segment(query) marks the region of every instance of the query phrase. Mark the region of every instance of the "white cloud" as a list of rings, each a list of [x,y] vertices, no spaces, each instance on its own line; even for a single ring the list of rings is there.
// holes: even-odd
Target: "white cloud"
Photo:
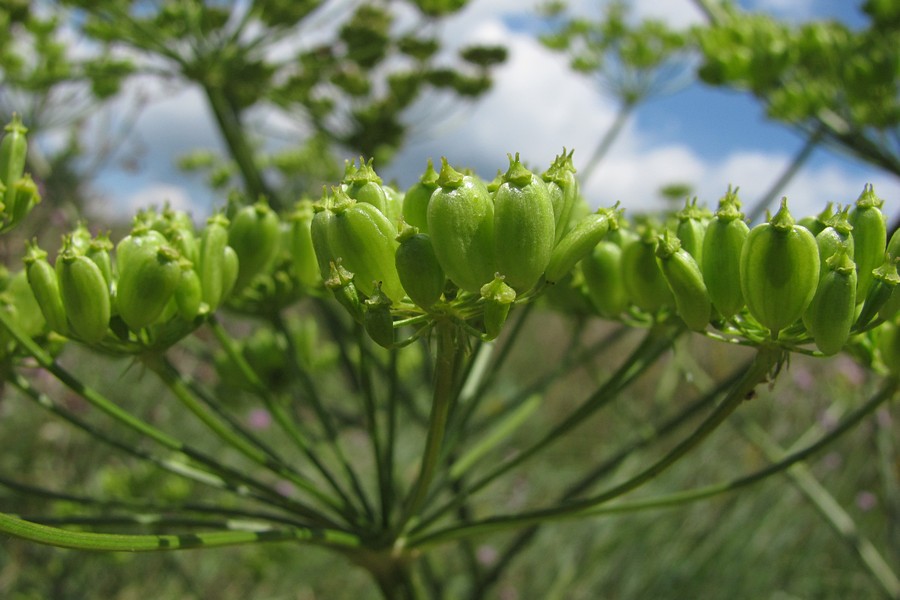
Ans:
[[[98,218],[105,222],[129,222],[131,217],[140,210],[153,207],[160,208],[167,204],[177,210],[183,210],[193,215],[195,221],[199,221],[205,214],[208,209],[193,202],[187,189],[167,182],[154,181],[147,184],[130,195],[117,197],[113,200],[97,201],[90,204],[89,208],[92,218]]]

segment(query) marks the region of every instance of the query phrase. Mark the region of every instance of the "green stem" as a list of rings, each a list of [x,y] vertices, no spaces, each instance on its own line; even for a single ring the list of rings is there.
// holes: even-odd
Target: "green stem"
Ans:
[[[300,382],[306,392],[306,396],[325,432],[327,441],[330,449],[360,500],[364,511],[372,519],[372,510],[358,477],[339,442],[338,430],[331,416],[325,407],[314,381],[308,372],[298,363],[298,353],[291,335],[287,332],[286,336],[289,351],[292,358],[290,362],[292,373]],[[278,331],[289,332],[289,328],[281,316],[277,312],[273,320],[273,324]]]
[[[265,183],[261,173],[257,167],[249,144],[244,134],[245,130],[240,120],[240,115],[231,105],[224,90],[220,87],[207,82],[199,81],[208,98],[211,109],[231,155],[240,170],[248,194],[254,201],[261,196],[267,198],[272,208],[277,210],[283,208],[280,200]]]
[[[759,349],[753,362],[743,377],[731,390],[722,402],[698,427],[695,431],[659,460],[633,477],[596,496],[554,507],[514,515],[493,517],[472,523],[465,523],[429,533],[419,533],[410,537],[407,547],[420,549],[458,539],[553,521],[580,518],[602,504],[633,490],[656,477],[694,448],[719,426],[740,404],[751,396],[756,386],[765,379],[782,357],[781,350],[764,346]]]
[[[376,400],[372,376],[372,368],[370,364],[370,359],[366,345],[367,335],[362,325],[357,325],[355,333],[359,349],[359,378],[362,388],[362,394],[363,408],[370,441],[372,445],[372,456],[374,461],[382,513],[387,510],[386,501],[386,475],[382,461],[383,454],[377,416]],[[375,517],[370,505],[366,499],[366,505],[369,509],[370,516]]]
[[[311,462],[348,507],[353,505],[349,497],[312,449],[311,444],[300,430],[282,405],[272,394],[244,358],[229,335],[214,316],[209,318],[209,325],[220,344],[233,364],[262,400],[267,410],[272,414],[275,421]]]
[[[175,535],[132,535],[79,532],[34,523],[0,512],[0,532],[34,542],[58,547],[83,550],[138,552],[217,547],[276,541],[299,541],[324,546],[333,546],[351,548],[359,546],[361,542],[357,537],[344,532],[327,529],[303,528],[264,529],[244,531],[221,531]]]
[[[645,370],[669,347],[671,332],[651,330],[645,337],[643,341],[609,380],[579,406],[576,410],[538,441],[518,454],[502,463],[473,483],[465,490],[429,515],[423,520],[417,529],[423,529],[466,500],[471,495],[479,491],[504,474],[533,456],[557,440],[574,428],[584,423],[589,416],[617,397],[619,393]]]
[[[636,107],[637,102],[623,102],[620,106],[613,122],[604,134],[585,166],[581,168],[579,173],[582,183],[586,185],[590,178],[596,170],[602,160],[606,155],[621,132]]]
[[[164,447],[179,453],[209,468],[231,484],[237,483],[235,489],[240,490],[242,484],[263,494],[267,502],[286,508],[311,519],[315,522],[331,526],[335,525],[329,520],[323,519],[319,513],[300,502],[292,500],[269,486],[245,474],[222,464],[217,460],[199,451],[132,415],[104,396],[78,379],[66,370],[19,328],[4,311],[0,311],[0,324],[7,329],[12,336],[38,363],[41,367],[50,373],[71,390],[83,398],[94,407],[121,424]],[[174,460],[169,463],[175,468]],[[184,468],[191,469],[185,464]]]
[[[175,396],[206,426],[223,441],[230,445],[250,460],[294,484],[347,520],[352,523],[354,515],[352,508],[319,490],[315,483],[295,472],[280,459],[273,458],[242,437],[219,419],[195,397],[177,370],[164,358],[155,359],[146,358],[144,362],[153,372],[157,374]]]
[[[454,324],[449,321],[438,321],[435,325],[437,341],[437,351],[435,361],[435,374],[433,390],[433,401],[430,414],[429,428],[418,477],[405,506],[404,515],[398,526],[398,530],[402,530],[413,516],[417,515],[427,497],[430,485],[436,472],[450,408],[457,390],[456,384],[459,354],[459,337]]]

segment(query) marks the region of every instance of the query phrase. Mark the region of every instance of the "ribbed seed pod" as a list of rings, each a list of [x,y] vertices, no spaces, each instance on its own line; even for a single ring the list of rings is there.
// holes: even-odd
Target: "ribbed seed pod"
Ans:
[[[126,268],[120,270],[117,283],[116,303],[119,315],[132,331],[138,332],[143,328],[153,324],[157,321],[172,298],[182,276],[180,257],[176,250],[168,246],[156,248],[148,247],[132,256]]]
[[[497,274],[491,282],[484,285],[480,291],[484,304],[483,322],[485,330],[485,340],[492,340],[498,337],[506,320],[511,307],[516,298],[516,293],[514,289],[505,283],[502,275]]]
[[[381,282],[381,290],[394,302],[400,302],[405,294],[396,269],[395,256],[397,247],[396,230],[387,218],[373,205],[353,200],[346,196],[339,188],[334,188],[335,202],[333,207],[334,217],[329,223],[328,236],[328,245],[335,258],[341,258],[344,267],[355,274],[355,282],[357,289],[367,296],[373,295],[376,282]]]
[[[247,286],[256,275],[266,272],[276,257],[279,249],[281,235],[279,218],[265,201],[261,200],[251,205],[244,206],[237,210],[230,220],[228,231],[228,246],[232,247],[238,256],[239,270],[233,291],[238,292]]]
[[[15,203],[16,184],[23,175],[27,154],[27,140],[26,136],[27,130],[23,125],[18,115],[14,113],[11,122],[5,126],[5,134],[0,142],[0,180],[5,188],[0,209],[11,210]]]
[[[442,157],[442,166],[437,188],[429,201],[427,215],[429,233],[437,257],[448,278],[461,289],[478,294],[482,285],[491,281],[496,271],[494,252],[493,215],[493,203],[483,183],[472,176],[462,174],[450,167],[446,159]]]
[[[505,283],[520,292],[525,292],[536,284],[548,265],[554,245],[555,220],[553,207],[544,181],[521,164],[518,153],[515,157],[508,155],[510,163],[503,182],[494,194],[494,252],[497,271],[505,276]]]
[[[174,292],[174,300],[176,304],[178,315],[184,320],[189,322],[194,320],[201,312],[203,303],[202,296],[202,288],[199,276],[189,262],[181,261],[181,274],[177,285]]]
[[[330,265],[335,257],[329,245],[328,234],[331,227],[330,223],[334,217],[334,213],[331,209],[333,202],[331,197],[324,190],[321,201],[313,206],[314,213],[310,226],[310,236],[320,274],[323,281],[331,278],[331,270]]]
[[[386,217],[391,211],[387,195],[381,184],[382,180],[374,171],[372,158],[366,164],[360,156],[360,167],[344,178],[344,190],[347,196],[359,202],[370,204],[379,210]]]
[[[655,312],[666,306],[674,306],[674,299],[656,258],[655,252],[657,243],[655,231],[649,228],[641,234],[639,239],[630,243],[623,248],[622,264],[623,280],[627,292],[631,302],[642,310],[649,312]]]
[[[692,256],[698,265],[702,264],[703,243],[708,221],[708,212],[697,206],[697,198],[695,197],[691,200],[687,200],[683,209],[677,213],[678,224],[676,230],[676,235],[683,249]]]
[[[679,239],[670,235],[667,229],[659,239],[656,250],[657,262],[674,298],[677,313],[691,330],[701,331],[705,329],[711,317],[711,302],[699,267],[693,257],[681,247]]]
[[[742,291],[749,311],[758,322],[769,330],[773,339],[777,337],[778,332],[800,318],[815,295],[819,272],[819,256],[815,238],[807,228],[796,225],[788,210],[785,198],[781,208],[769,222],[758,225],[751,230],[742,250],[740,272]]]
[[[428,234],[427,211],[431,196],[438,185],[438,174],[434,169],[432,160],[428,159],[426,169],[419,181],[411,186],[404,195],[402,213],[404,221],[410,225],[417,227],[420,233]]]
[[[572,160],[574,149],[567,154],[564,147],[562,154],[558,155],[548,169],[542,174],[542,178],[547,184],[549,196],[553,207],[555,229],[555,241],[557,244],[571,228],[573,211],[578,197],[578,183],[575,177],[576,170]]]
[[[40,309],[50,329],[62,335],[68,335],[68,328],[65,310],[60,292],[58,279],[55,270],[46,259],[47,253],[38,247],[36,242],[30,242],[27,247],[26,254],[24,260],[28,282]]]
[[[87,251],[86,256],[96,264],[102,273],[111,293],[115,290],[112,263],[110,252],[113,248],[112,242],[110,241],[108,232],[103,232],[92,240]]]
[[[900,302],[894,300],[900,279],[898,275],[896,259],[886,252],[884,263],[873,271],[873,282],[864,301],[854,326],[857,329],[864,327],[877,315],[886,320],[891,320],[896,312],[900,307]]]
[[[392,316],[390,311],[391,301],[381,290],[380,284],[376,284],[373,294],[364,301],[364,326],[369,336],[380,346],[390,349],[394,344],[394,332]]]
[[[872,184],[867,184],[850,214],[849,221],[853,228],[854,248],[853,259],[857,266],[858,278],[857,302],[861,302],[866,296],[872,281],[872,271],[882,263],[887,240],[886,224],[885,218],[880,209],[884,201],[876,196]]]
[[[302,285],[308,288],[315,288],[321,285],[322,280],[312,239],[311,225],[314,215],[312,203],[308,201],[301,201],[295,209],[290,218],[289,247],[294,273]]]
[[[806,228],[815,236],[817,235],[828,226],[828,222],[834,217],[833,206],[833,202],[828,202],[824,210],[815,216],[809,216],[801,218],[797,223],[797,224]]]
[[[900,376],[900,325],[892,323],[884,323],[879,329],[878,349],[883,363],[894,376]]]
[[[855,316],[857,277],[855,266],[844,247],[840,247],[837,252],[826,261],[826,272],[819,281],[815,295],[802,317],[808,332],[812,335],[819,350],[826,355],[836,354],[843,348],[849,338]]]
[[[398,275],[406,293],[415,304],[426,310],[441,298],[446,282],[446,276],[438,261],[429,235],[422,233],[418,233],[415,227],[405,225],[397,238],[399,244],[395,256],[395,262]]]
[[[620,213],[617,205],[612,208],[601,209],[578,220],[575,224],[553,249],[545,273],[545,277],[548,282],[555,283],[568,274],[576,264],[592,252],[595,246],[602,240],[609,230],[618,228],[618,217]]]
[[[224,284],[223,280],[224,256],[228,241],[228,229],[229,221],[224,215],[216,214],[209,218],[205,227],[201,233],[200,244],[198,273],[201,284],[203,301],[209,308],[210,312],[214,312],[223,300],[224,296]]]
[[[95,263],[86,257],[75,253],[71,248],[67,248],[57,258],[55,269],[59,284],[60,293],[67,318],[69,330],[86,343],[96,343],[103,339],[108,328],[111,311],[110,297],[107,284],[100,270]]]
[[[337,300],[357,322],[362,323],[364,320],[364,308],[358,292],[354,283],[355,275],[343,267],[340,260],[332,261],[330,265],[331,273],[330,277],[325,280],[325,287],[331,290]]]
[[[627,309],[629,301],[628,294],[624,286],[622,267],[622,248],[614,242],[605,240],[598,243],[590,255],[584,258],[580,263],[583,276],[590,300],[600,315],[612,318],[618,316]]]
[[[815,236],[819,252],[820,262],[820,278],[827,270],[827,260],[842,248],[852,260],[854,256],[854,239],[852,233],[853,228],[849,221],[849,207],[845,207],[827,221],[827,226]]]
[[[33,207],[41,201],[41,197],[37,186],[29,174],[24,174],[12,187],[13,192],[12,197],[12,205],[7,207],[9,224],[14,225],[18,223],[27,216]]]
[[[25,271],[18,271],[11,277],[3,294],[8,296],[14,308],[15,318],[20,329],[29,336],[34,337],[46,331],[47,323],[45,318],[32,290]]]
[[[703,240],[703,247],[701,270],[712,304],[723,318],[729,319],[744,307],[744,300],[740,280],[740,263],[742,247],[749,233],[749,227],[744,221],[736,191],[729,190],[720,201],[719,207],[714,217],[708,224]]]

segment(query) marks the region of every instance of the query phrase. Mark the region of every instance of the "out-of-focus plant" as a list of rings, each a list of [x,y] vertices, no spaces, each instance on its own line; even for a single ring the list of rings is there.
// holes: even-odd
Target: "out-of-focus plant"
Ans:
[[[139,71],[186,82],[202,90],[227,147],[227,160],[205,153],[185,158],[183,167],[209,169],[211,183],[224,187],[238,174],[250,199],[265,195],[273,206],[282,207],[300,192],[317,192],[323,183],[340,176],[334,151],[372,156],[383,164],[410,135],[409,110],[429,95],[449,94],[459,99],[475,99],[490,87],[490,69],[505,60],[506,52],[502,47],[474,46],[460,49],[455,59],[443,52],[436,29],[442,20],[459,11],[467,3],[414,0],[393,3],[372,1],[358,3],[351,11],[343,2],[263,0],[234,4],[198,0],[165,2],[155,5],[114,1],[84,2],[73,0],[62,3],[76,8],[82,33],[134,58]],[[286,151],[266,145],[267,126],[253,127],[253,109],[271,110],[292,124]],[[283,125],[274,137],[284,141]],[[426,119],[439,118],[439,112],[431,111]]]

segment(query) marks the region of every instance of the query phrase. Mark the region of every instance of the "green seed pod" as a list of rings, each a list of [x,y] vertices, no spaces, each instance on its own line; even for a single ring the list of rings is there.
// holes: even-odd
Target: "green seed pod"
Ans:
[[[11,122],[5,126],[5,134],[0,143],[0,181],[5,186],[5,190],[0,207],[1,211],[4,207],[10,211],[15,204],[16,189],[15,185],[23,175],[27,156],[27,140],[26,136],[27,130],[23,125],[18,115],[14,113]]]
[[[896,259],[900,259],[900,228],[899,228],[893,232],[890,240],[887,245],[887,252],[891,257]]]
[[[704,331],[711,318],[711,304],[706,286],[698,264],[692,256],[682,248],[679,239],[671,236],[667,230],[659,239],[656,250],[657,261],[674,298],[677,313],[691,330]]]
[[[623,247],[622,259],[623,281],[630,300],[635,305],[645,311],[653,313],[666,306],[674,306],[675,302],[668,284],[656,259],[656,235],[652,228],[647,227],[639,239]]]
[[[55,266],[60,292],[67,317],[69,330],[86,343],[93,344],[102,340],[107,331],[111,314],[110,297],[107,284],[99,268],[96,264],[85,256],[79,255],[67,245],[66,249],[58,257]]]
[[[854,329],[860,329],[869,324],[876,314],[885,320],[891,320],[896,309],[900,307],[900,302],[892,301],[900,282],[897,269],[896,259],[891,257],[890,253],[886,253],[884,263],[873,271],[873,282],[871,286],[854,325]]]
[[[449,279],[460,288],[470,292],[479,293],[482,285],[492,280],[495,272],[493,221],[493,203],[483,183],[472,176],[462,174],[450,167],[446,159],[442,157],[442,167],[438,182],[440,187],[435,190],[429,202],[427,214],[428,228],[436,256]]]
[[[553,250],[545,272],[545,277],[548,282],[555,283],[571,271],[575,265],[593,251],[594,247],[601,241],[610,229],[618,229],[618,217],[621,212],[617,203],[614,207],[607,209],[601,209],[578,220],[568,233],[562,238]]]
[[[878,349],[883,363],[894,376],[900,376],[900,326],[893,323],[884,323],[879,329]]]
[[[322,280],[312,239],[311,226],[314,215],[312,203],[308,201],[300,201],[290,217],[289,247],[294,273],[302,285],[308,288],[320,287]]]
[[[223,300],[225,288],[223,275],[225,250],[228,242],[228,220],[223,215],[217,214],[209,218],[205,227],[201,234],[200,244],[198,273],[203,293],[203,301],[208,305],[210,312],[215,311]]]
[[[553,207],[544,181],[521,164],[518,152],[515,157],[508,155],[510,163],[509,168],[504,177],[504,182],[494,194],[494,252],[497,270],[505,276],[505,283],[522,293],[534,287],[548,265],[555,241],[554,234],[555,220]]]
[[[139,224],[134,227],[129,235],[120,240],[115,249],[116,266],[119,272],[127,268],[131,260],[132,256],[138,255],[146,251],[148,248],[157,249],[167,243],[166,238],[158,231],[149,229],[145,224]]]
[[[234,291],[240,270],[240,263],[239,258],[235,250],[230,245],[225,247],[223,251],[222,274],[222,302],[224,302],[231,294]]]
[[[76,254],[83,256],[86,254],[90,247],[93,237],[90,231],[84,221],[79,221],[76,226],[66,237],[66,242],[67,248]]]
[[[815,236],[817,235],[828,226],[828,222],[834,217],[833,206],[833,202],[828,202],[825,208],[822,212],[815,216],[810,216],[800,219],[797,224],[806,228]]]
[[[549,168],[542,175],[543,180],[547,183],[548,193],[554,210],[555,242],[558,243],[571,227],[573,210],[579,194],[578,189],[578,183],[575,177],[576,170],[572,160],[574,149],[567,154],[564,147],[562,154],[557,156]]]
[[[113,248],[113,245],[109,238],[109,232],[103,232],[91,241],[91,242],[85,255],[96,264],[103,275],[111,294],[114,289],[114,279],[110,252]]]
[[[366,164],[360,156],[360,167],[342,181],[345,185],[344,190],[347,196],[359,202],[370,204],[379,210],[383,215],[387,216],[392,212],[389,206],[389,201],[386,193],[382,186],[382,180],[376,173],[372,165],[374,160],[370,158]]]
[[[845,247],[840,247],[837,252],[826,261],[826,272],[819,281],[815,295],[802,317],[808,332],[812,335],[818,349],[825,355],[834,355],[843,348],[850,336],[851,328],[855,319],[856,293],[857,286],[855,265]]]
[[[41,201],[41,197],[37,186],[29,174],[25,174],[13,185],[12,204],[6,208],[9,210],[9,225],[12,226],[22,221],[30,212],[33,207]]]
[[[389,349],[394,346],[394,328],[390,309],[392,302],[381,290],[380,284],[376,284],[373,294],[364,301],[364,326],[368,334],[378,345]]]
[[[854,248],[853,259],[857,266],[858,274],[857,302],[861,302],[865,298],[872,283],[872,271],[880,265],[883,259],[887,240],[886,224],[884,216],[880,209],[884,201],[876,196],[872,184],[867,184],[850,214],[849,220],[853,228]]]
[[[356,321],[362,323],[364,319],[364,309],[354,282],[355,276],[341,265],[341,261],[337,260],[330,263],[331,276],[325,280],[325,287],[331,290],[338,301]]]
[[[605,240],[598,243],[591,254],[581,261],[581,269],[590,300],[601,316],[612,318],[616,317],[627,309],[629,302],[628,294],[624,286],[622,267],[622,249],[619,244]]]
[[[788,210],[786,199],[782,199],[781,208],[768,223],[758,225],[750,231],[742,251],[740,268],[741,288],[749,311],[760,324],[769,329],[774,340],[780,330],[793,323],[802,316],[815,294],[819,272],[819,257],[815,237],[806,229],[795,224]]]
[[[4,292],[9,298],[15,310],[15,316],[16,322],[21,330],[30,337],[37,336],[46,330],[47,322],[37,301],[28,280],[27,273],[23,270],[12,275]]]
[[[854,239],[851,233],[853,228],[848,219],[849,207],[844,208],[827,221],[827,226],[815,236],[820,258],[820,278],[827,270],[826,261],[842,248],[852,260],[854,256]]]
[[[228,231],[228,245],[232,247],[237,254],[239,262],[239,270],[233,291],[238,292],[248,285],[255,276],[266,272],[273,262],[278,252],[281,235],[279,218],[264,200],[260,200],[254,204],[241,207],[232,217]]]
[[[729,319],[744,307],[744,300],[740,280],[740,260],[742,248],[750,230],[743,218],[743,214],[740,210],[740,202],[735,191],[729,190],[721,200],[715,216],[708,224],[703,240],[703,248],[701,270],[712,304],[723,318]]]
[[[181,265],[181,273],[179,281],[174,292],[174,300],[176,304],[178,315],[184,320],[190,322],[194,320],[201,312],[203,308],[202,301],[202,287],[199,276],[194,268],[186,261],[182,260]]]
[[[313,205],[314,214],[310,226],[310,235],[320,275],[323,281],[331,277],[330,263],[336,258],[329,245],[328,233],[331,228],[331,222],[334,217],[334,212],[330,209],[333,203],[331,198],[324,190],[321,202]]]
[[[422,233],[418,233],[415,227],[405,225],[397,238],[399,244],[395,257],[395,262],[398,275],[406,293],[415,304],[426,310],[439,300],[445,287],[446,277],[438,261],[429,235]]]
[[[486,340],[492,340],[498,337],[506,320],[512,304],[516,298],[516,293],[514,289],[505,283],[502,275],[496,274],[493,280],[483,286],[480,291],[481,295],[484,300],[484,309],[483,320]]]
[[[182,277],[182,269],[177,251],[167,245],[156,248],[148,247],[131,258],[126,268],[120,270],[117,285],[116,303],[119,315],[132,331],[138,332],[143,328],[155,324],[172,298]]]
[[[698,265],[702,264],[703,243],[707,226],[708,212],[697,206],[697,197],[687,200],[683,209],[677,213],[678,224],[676,231],[676,235],[680,242],[682,248],[692,256]]]
[[[63,335],[68,335],[68,328],[65,310],[55,269],[46,261],[47,253],[38,247],[36,241],[28,243],[24,260],[28,282],[39,307],[49,327],[54,331]]]
[[[427,216],[428,204],[433,193],[438,186],[438,174],[434,169],[432,160],[428,159],[426,169],[420,179],[407,190],[404,196],[402,211],[403,220],[407,223],[418,228],[419,232],[427,234],[428,230]]]
[[[370,204],[353,200],[346,196],[338,187],[334,191],[336,201],[333,207],[334,217],[329,223],[328,238],[328,245],[335,258],[341,258],[343,266],[355,274],[355,283],[359,291],[369,296],[374,292],[376,282],[381,282],[383,292],[394,302],[400,302],[405,294],[395,266],[395,257],[397,245],[395,228],[379,210]]]

